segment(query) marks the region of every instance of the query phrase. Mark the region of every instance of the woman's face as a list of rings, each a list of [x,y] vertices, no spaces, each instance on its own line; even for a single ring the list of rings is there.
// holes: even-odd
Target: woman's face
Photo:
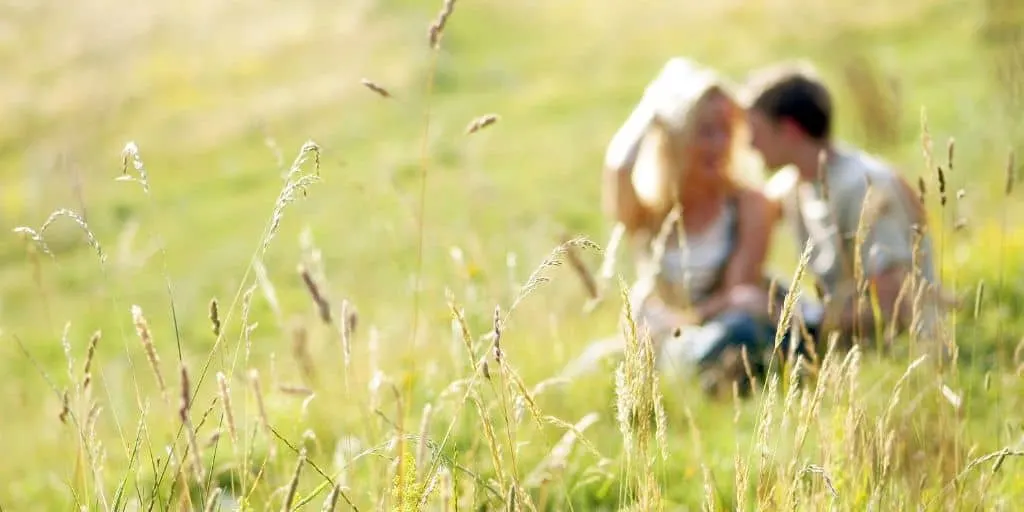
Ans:
[[[691,149],[692,153],[691,168],[695,171],[706,177],[722,173],[728,161],[733,144],[735,117],[734,106],[726,97],[719,93],[713,93],[703,101],[694,116],[693,135]]]

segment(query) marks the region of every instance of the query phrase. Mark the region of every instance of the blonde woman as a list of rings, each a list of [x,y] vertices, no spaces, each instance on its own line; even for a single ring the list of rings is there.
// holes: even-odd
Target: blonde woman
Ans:
[[[706,379],[718,373],[709,371],[727,358],[737,361],[740,348],[746,346],[752,361],[774,341],[774,325],[768,315],[768,289],[764,267],[773,225],[770,204],[757,188],[744,185],[734,173],[740,152],[747,147],[744,112],[719,74],[691,60],[674,57],[648,87],[641,102],[613,138],[606,155],[603,183],[603,208],[621,227],[636,256],[639,276],[631,291],[631,304],[639,327],[649,332],[662,368],[696,370]],[[597,342],[570,369],[571,374],[591,367],[596,359],[621,350],[621,338]],[[676,228],[680,223],[684,231],[681,238]]]

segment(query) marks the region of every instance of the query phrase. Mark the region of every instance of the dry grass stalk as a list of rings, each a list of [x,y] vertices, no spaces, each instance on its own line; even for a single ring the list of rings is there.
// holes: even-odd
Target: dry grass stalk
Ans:
[[[740,350],[741,360],[746,378],[747,378],[750,385],[750,393],[754,393],[757,388],[757,383],[756,376],[753,371],[753,367],[750,360],[748,348],[744,345]]]
[[[131,306],[132,315],[137,334],[143,346],[146,353],[147,359],[156,378],[163,400],[167,402],[167,391],[165,382],[160,367],[160,360],[155,347],[147,321],[143,314],[142,309],[136,305]]]
[[[470,366],[475,368],[477,366],[473,343],[473,337],[466,320],[464,310],[456,305],[454,295],[449,288],[446,291],[446,297],[453,326],[453,330],[456,330],[458,336],[462,341],[467,353]]]
[[[800,475],[807,474],[807,473],[814,474],[821,476],[833,498],[838,498],[839,495],[833,483],[833,480],[825,469],[816,465],[811,464],[802,469]]]
[[[493,317],[493,343],[495,360],[500,366],[503,362],[503,354],[500,343],[501,341],[502,328],[501,311],[500,306],[496,305]]]
[[[550,281],[550,278],[546,275],[549,270],[562,265],[562,259],[565,255],[569,247],[574,247],[583,249],[600,250],[597,244],[584,237],[578,237],[563,243],[556,247],[534,271],[530,276],[525,284],[521,288],[505,315],[506,320],[524,299],[543,285]],[[503,324],[506,323],[503,319]]]
[[[942,166],[936,167],[938,190],[940,197],[940,206],[945,207],[947,203],[946,186],[945,172],[944,172]]]
[[[573,447],[582,436],[584,431],[598,421],[598,413],[590,413],[573,425],[569,425],[565,432],[548,454],[529,474],[525,480],[527,486],[536,486],[553,477],[553,473],[563,471],[567,468],[569,455],[571,455]]]
[[[635,322],[626,284],[620,279],[620,292],[623,303],[623,336],[626,341],[625,360],[619,364],[616,373],[617,421],[627,449],[627,466],[635,460],[641,463],[636,479],[639,505],[646,509],[656,507],[661,500],[660,491],[654,480],[653,459],[646,456],[651,440],[650,418],[659,414],[661,396],[658,388],[660,384],[655,363],[654,346],[646,326],[640,330]],[[664,456],[666,452],[662,442],[663,432],[656,432],[656,436]]]
[[[308,332],[305,326],[300,323],[294,326],[292,330],[292,354],[298,365],[303,378],[307,383],[311,383],[315,382],[315,366],[308,347]]]
[[[67,373],[69,381],[74,381],[74,374],[75,362],[71,345],[70,334],[71,322],[66,322],[62,332],[61,343],[67,365]]]
[[[580,256],[576,248],[568,245],[567,252],[567,258],[571,267],[580,279],[586,291],[587,295],[590,300],[597,300],[599,297],[599,292],[597,282],[585,263]],[[563,237],[563,243],[568,241],[570,237]]]
[[[872,224],[869,219],[872,213],[871,208],[875,201],[873,184],[868,183],[865,193],[855,235],[853,265],[854,281],[858,296],[858,300],[864,296],[866,284],[864,273],[863,251],[861,249]],[[857,314],[861,312],[859,303]]]
[[[223,372],[218,371],[216,375],[218,386],[219,396],[229,433],[233,443],[237,443],[238,437],[233,408],[232,405],[228,380]]]
[[[517,487],[513,482],[507,492],[507,496],[505,508],[505,512],[515,512],[520,509],[518,509],[517,497],[518,491]]]
[[[269,227],[263,241],[260,251],[263,256],[279,230],[285,209],[296,200],[299,194],[306,198],[309,187],[320,181],[320,148],[314,141],[307,141],[303,146],[286,175],[286,181],[276,200]],[[311,154],[314,160],[314,174],[302,174],[302,169]]]
[[[912,279],[908,275],[902,282],[893,305],[893,309],[886,336],[886,343],[891,345],[894,341],[897,335],[898,327],[901,321],[905,321],[901,313],[907,304],[906,298],[911,288]]]
[[[207,500],[204,508],[204,512],[214,512],[220,509],[220,498],[223,491],[222,487],[217,487],[213,489],[213,490]]]
[[[311,275],[308,268],[304,265],[299,265],[299,271],[300,275],[317,308],[321,320],[326,324],[332,323],[332,315],[330,305]]]
[[[678,228],[682,215],[681,205],[677,201],[664,218],[661,223],[657,234],[651,243],[651,260],[656,262],[661,260],[667,248],[669,238],[674,234],[681,237],[682,233]]]
[[[345,366],[347,369],[350,364],[351,356],[352,338],[358,319],[355,309],[347,299],[343,299],[341,305],[341,310],[340,314],[341,320],[341,324],[339,327]]]
[[[671,208],[662,221],[657,235],[651,242],[651,251],[650,262],[660,262],[668,248],[669,239],[674,235],[679,250],[685,254],[687,250],[685,239],[686,238],[683,220],[682,205],[676,197]],[[683,270],[683,293],[681,306],[684,310],[688,310],[692,302],[690,295],[690,273]],[[655,264],[650,266],[648,272],[652,273],[651,278],[660,272],[660,266]]]
[[[66,424],[68,416],[70,415],[70,411],[69,396],[68,390],[65,389],[62,394],[61,403],[62,401],[61,410],[58,416],[59,421]]]
[[[179,411],[179,416],[184,428],[192,458],[192,462],[194,474],[197,483],[202,484],[204,480],[204,474],[202,460],[202,456],[197,439],[196,431],[191,421],[190,414],[190,385],[189,376],[186,367],[182,365],[181,370],[181,405]]]
[[[602,261],[598,273],[598,283],[596,284],[598,291],[598,299],[590,301],[584,308],[584,312],[588,312],[596,308],[602,297],[608,282],[612,278],[615,271],[617,253],[625,234],[625,226],[621,223],[617,222],[613,228],[609,236],[609,240],[603,253]]]
[[[270,280],[267,274],[266,268],[260,260],[255,260],[253,264],[253,269],[257,280],[263,294],[280,325],[283,324],[283,318],[284,318],[274,285]]]
[[[579,425],[574,425],[554,416],[547,415],[540,419],[545,423],[550,424],[574,433],[575,441],[577,441],[592,454],[599,459],[602,458],[602,454],[591,441],[590,441],[582,434],[583,430]]]
[[[302,386],[290,385],[286,384],[282,384],[278,386],[278,390],[285,394],[306,397],[308,397],[314,394],[313,390]]]
[[[496,114],[486,114],[472,120],[467,126],[465,130],[465,135],[473,134],[494,124],[500,120],[500,116]]]
[[[92,379],[91,369],[94,359],[98,343],[101,337],[101,331],[97,330],[93,334],[90,339],[86,358],[83,371],[83,381],[82,386],[83,392],[88,392]]]
[[[98,240],[93,233],[84,219],[77,213],[68,209],[58,209],[50,214],[48,218],[38,230],[23,226],[14,228],[13,232],[26,236],[37,244],[44,253],[54,257],[44,239],[43,235],[48,228],[58,219],[63,217],[72,220],[83,232],[86,236],[88,243],[96,252],[101,264],[106,262],[106,256]]]
[[[419,502],[419,506],[421,510],[426,506],[434,492],[440,482],[439,475],[432,476],[425,486],[420,498]]]
[[[955,138],[950,137],[947,143],[947,167],[949,172],[952,173],[954,169],[954,165],[953,164],[954,160],[955,148]]]
[[[103,472],[105,466],[106,452],[100,439],[97,427],[98,422],[102,408],[99,403],[94,403],[91,408],[87,417],[86,426],[84,433],[86,440],[86,444],[84,448],[90,464],[89,469],[91,470],[97,495],[100,499],[101,504],[103,509],[109,509],[105,495]]]
[[[421,418],[419,434],[416,455],[417,472],[421,477],[425,476],[424,471],[429,461],[428,454],[429,429],[433,411],[431,403],[428,403],[424,406]]]
[[[770,281],[768,291],[768,318],[774,318],[776,307],[776,297],[778,289],[778,282],[774,276]]]
[[[222,430],[218,429],[213,432],[209,436],[203,446],[209,448],[216,445],[220,439],[222,435]]]
[[[219,336],[221,332],[221,321],[219,315],[219,308],[217,298],[212,298],[209,304],[209,317],[212,327],[212,331],[215,336]]]
[[[758,477],[757,494],[759,502],[763,503],[767,495],[771,492],[770,481],[768,477],[768,459],[772,451],[769,442],[769,432],[773,430],[774,422],[773,412],[777,398],[778,377],[774,374],[769,374],[767,380],[768,388],[755,431],[755,440],[756,450],[761,454],[758,465]]]
[[[804,273],[808,264],[813,247],[812,243],[809,239],[800,258],[792,281],[793,285],[790,286],[784,299],[779,324],[776,330],[775,337],[773,344],[773,351],[777,351],[782,344],[782,340],[786,332],[789,331],[793,314],[796,308],[800,295],[798,283],[802,281]]]
[[[453,501],[455,500],[454,483],[451,471],[446,467],[441,469],[439,477],[441,488],[442,506],[441,510],[444,512],[449,512],[452,508]]]
[[[927,354],[921,356],[911,363],[897,382],[894,388],[890,403],[885,413],[882,418],[881,424],[887,426],[896,408],[900,401],[900,395],[903,388],[913,371],[927,359]]]
[[[391,98],[392,96],[390,92],[386,89],[380,85],[373,81],[366,78],[361,79],[361,84],[368,89],[373,92],[384,98]]]
[[[122,151],[122,176],[116,179],[119,181],[136,181],[140,183],[144,191],[148,196],[150,189],[149,190],[148,176],[145,167],[140,155],[138,145],[133,141],[128,141]],[[133,168],[140,177],[136,178],[130,175],[128,170],[129,160]]]
[[[454,11],[455,0],[445,0],[443,6],[434,22],[430,25],[428,33],[430,47],[435,49],[439,47],[443,32],[449,18]]]
[[[333,485],[322,506],[321,512],[332,512],[335,510],[339,497],[341,490],[340,484]]]
[[[500,446],[497,441],[490,416],[484,407],[476,391],[471,389],[469,394],[469,398],[476,407],[480,418],[484,437],[487,442],[489,449],[493,466],[495,471],[495,477],[499,483],[504,483],[506,480],[500,454]]]
[[[258,326],[258,322],[249,323],[249,317],[254,293],[257,285],[253,284],[244,292],[242,300],[241,317],[242,333],[246,349],[245,352],[245,360],[247,364],[251,356],[252,340],[252,334]]]
[[[258,415],[261,427],[264,429],[264,432],[269,438],[272,434],[268,418],[265,407],[262,389],[260,383],[260,378],[258,370],[254,369],[250,369],[249,375],[251,386],[256,400]]]
[[[284,512],[290,512],[296,496],[302,469],[306,461],[307,456],[305,447],[300,449],[297,463],[291,479],[287,488],[286,496],[281,509]]]

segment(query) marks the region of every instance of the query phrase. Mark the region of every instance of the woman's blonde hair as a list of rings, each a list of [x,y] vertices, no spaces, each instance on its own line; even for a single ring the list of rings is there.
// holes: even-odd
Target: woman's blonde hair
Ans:
[[[719,177],[721,185],[730,193],[743,185],[733,170],[739,162],[746,134],[743,110],[726,80],[712,70],[689,60],[676,58],[670,61],[644,95],[651,111],[649,121],[639,140],[632,176],[632,182],[638,198],[657,220],[667,214],[676,203],[681,179],[685,180],[689,171],[686,153],[691,150],[695,117],[713,97],[722,97],[728,101],[733,112],[730,156]]]

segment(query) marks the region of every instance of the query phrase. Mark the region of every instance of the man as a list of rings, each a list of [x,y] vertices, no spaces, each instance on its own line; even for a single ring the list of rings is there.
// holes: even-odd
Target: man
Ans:
[[[886,163],[858,149],[835,142],[833,134],[833,100],[827,88],[807,67],[780,68],[760,80],[748,101],[748,116],[752,145],[772,174],[765,191],[776,207],[774,214],[786,219],[794,229],[801,252],[808,240],[813,246],[806,271],[814,277],[825,304],[823,318],[806,320],[816,324],[819,335],[835,330],[845,337],[870,338],[880,333],[900,333],[911,327],[921,336],[933,336],[921,330],[934,328],[935,317],[929,301],[914,300],[918,296],[932,297],[930,290],[935,281],[930,237],[926,229],[926,212],[912,188]],[[876,298],[881,318],[875,318],[872,295]],[[912,312],[914,303],[927,306]],[[853,248],[860,241],[859,255]]]

